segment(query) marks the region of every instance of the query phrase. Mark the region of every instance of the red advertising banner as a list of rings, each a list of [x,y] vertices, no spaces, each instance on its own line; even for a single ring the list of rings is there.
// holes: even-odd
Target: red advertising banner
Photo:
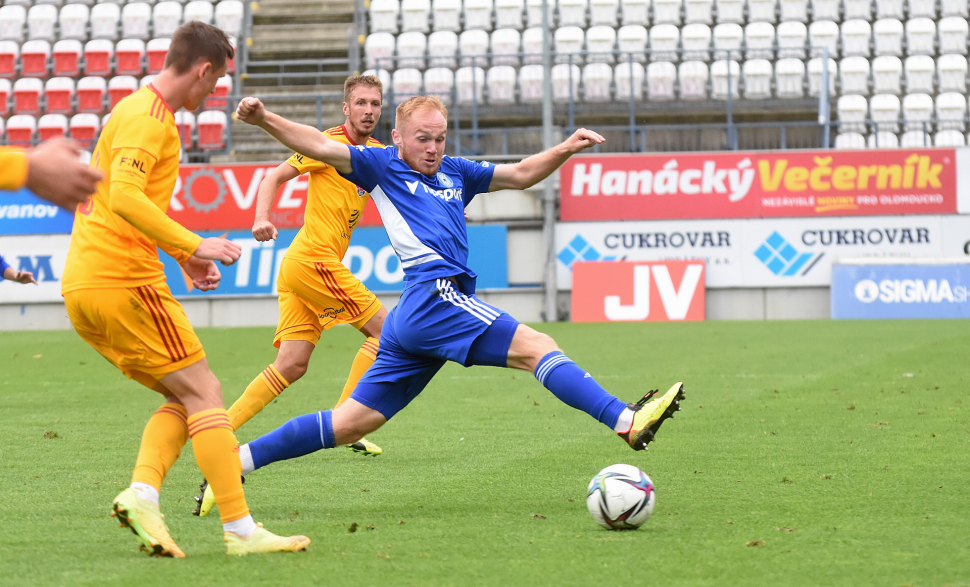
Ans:
[[[258,186],[268,172],[275,168],[277,164],[235,164],[231,165],[182,165],[168,213],[171,217],[190,230],[231,230],[251,228],[254,223]],[[270,219],[277,228],[302,228],[307,197],[308,175],[302,175],[283,184],[277,194],[270,212]],[[358,226],[381,226],[382,222],[373,201],[369,201]]]
[[[646,321],[692,321],[705,320],[705,264],[703,260],[637,262],[625,261],[574,262],[572,266],[573,280],[571,316],[573,322]]]
[[[572,157],[561,169],[561,219],[565,221],[742,218],[779,217],[926,214],[957,213],[956,160],[954,149],[895,150],[738,152],[607,155],[587,155]]]

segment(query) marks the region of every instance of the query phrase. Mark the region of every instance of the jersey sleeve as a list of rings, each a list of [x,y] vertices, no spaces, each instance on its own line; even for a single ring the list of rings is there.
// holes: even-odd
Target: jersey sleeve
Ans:
[[[26,181],[28,169],[28,163],[26,154],[23,150],[10,148],[0,148],[0,189],[5,190],[16,190],[23,186]]]
[[[307,173],[324,170],[330,167],[325,163],[320,162],[305,156],[299,153],[295,153],[286,160],[289,165],[296,169],[301,175]]]
[[[12,267],[2,258],[4,257],[0,256],[0,281],[4,280],[4,274],[6,270],[6,269]]]
[[[396,149],[392,147],[378,148],[359,146],[350,146],[352,172],[348,174],[341,174],[341,176],[362,188],[371,193],[380,182],[391,160],[396,154]]]
[[[487,161],[475,162],[462,158],[453,159],[458,162],[462,173],[465,187],[465,200],[466,206],[477,194],[487,192],[496,167]]]

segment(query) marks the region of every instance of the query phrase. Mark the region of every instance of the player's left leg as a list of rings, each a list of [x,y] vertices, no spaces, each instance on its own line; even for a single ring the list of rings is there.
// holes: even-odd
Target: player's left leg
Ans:
[[[388,312],[383,305],[379,305],[378,311],[360,326],[354,324],[366,338],[358,351],[352,364],[351,369],[340,397],[335,405],[334,409],[340,408],[352,394],[363,375],[373,364],[376,358],[379,347],[379,340],[383,325]],[[363,437],[347,444],[350,449],[361,454],[375,456],[382,454],[382,448]]]

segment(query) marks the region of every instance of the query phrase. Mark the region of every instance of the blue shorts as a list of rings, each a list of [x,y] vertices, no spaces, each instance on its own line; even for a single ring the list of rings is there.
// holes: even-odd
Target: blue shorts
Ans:
[[[474,365],[506,367],[509,347],[519,323],[508,314],[470,295],[460,292],[453,281],[446,279],[415,283],[406,288],[398,304],[387,316],[383,326],[377,358],[361,379],[351,396],[356,401],[378,411],[388,419],[402,409],[420,393],[439,369],[449,360],[468,367]]]

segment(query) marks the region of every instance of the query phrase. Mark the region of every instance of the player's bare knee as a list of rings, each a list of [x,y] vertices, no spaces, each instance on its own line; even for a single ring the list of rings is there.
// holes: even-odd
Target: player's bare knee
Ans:
[[[279,361],[274,365],[279,372],[288,383],[292,384],[304,376],[308,369],[308,361],[301,358],[290,357]]]

